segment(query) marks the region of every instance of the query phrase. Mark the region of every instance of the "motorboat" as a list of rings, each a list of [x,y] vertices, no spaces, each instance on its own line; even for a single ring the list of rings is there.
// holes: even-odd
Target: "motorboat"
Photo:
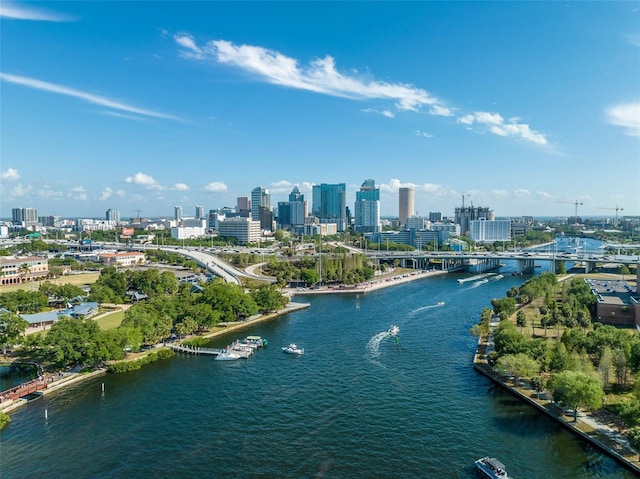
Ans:
[[[482,458],[475,461],[476,466],[479,472],[485,477],[491,479],[509,479],[506,470],[505,466],[497,459],[486,456]]]
[[[291,343],[287,346],[282,348],[283,352],[290,354],[297,355],[303,355],[304,353],[304,348],[299,348],[295,343]]]
[[[445,304],[445,302],[443,301],[441,301],[436,304],[439,306],[444,306]]]
[[[391,325],[391,326],[388,330],[388,332],[390,335],[395,336],[398,334],[400,329],[399,328],[397,325]]]
[[[225,350],[221,352],[214,358],[214,360],[223,361],[230,361],[240,359],[242,356],[236,352],[232,350]]]

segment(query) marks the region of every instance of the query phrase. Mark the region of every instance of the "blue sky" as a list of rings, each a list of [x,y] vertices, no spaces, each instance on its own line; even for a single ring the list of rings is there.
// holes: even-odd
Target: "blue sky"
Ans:
[[[232,205],[258,185],[268,188],[275,207],[297,184],[311,206],[312,184],[346,182],[348,207],[362,183],[371,177],[381,189],[381,214],[398,215],[398,187],[414,185],[417,214],[439,211],[448,216],[462,203],[491,208],[497,216],[573,216],[577,201],[579,216],[624,215],[640,215],[640,8],[638,2],[158,2],[18,2],[0,1],[0,141],[1,217],[10,217],[13,207],[36,207],[39,215],[102,216],[107,208],[119,209],[122,216],[171,216],[177,204],[190,216],[200,204],[207,210]]]

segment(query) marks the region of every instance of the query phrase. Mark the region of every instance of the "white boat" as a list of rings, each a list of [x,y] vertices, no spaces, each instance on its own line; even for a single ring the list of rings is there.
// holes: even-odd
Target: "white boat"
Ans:
[[[388,329],[388,333],[393,336],[396,336],[399,332],[399,327],[396,325],[390,325],[392,326]]]
[[[436,304],[439,306],[444,306],[445,304],[445,302],[443,301],[441,301]]]
[[[482,458],[475,461],[476,466],[479,472],[485,477],[491,479],[509,479],[504,465],[500,461],[495,458],[491,458],[487,456]]]
[[[283,352],[290,354],[299,355],[303,355],[304,353],[304,348],[299,348],[295,343],[291,343],[287,346],[282,348]]]
[[[225,361],[230,361],[240,359],[242,356],[236,352],[235,352],[231,350],[224,350],[215,357],[214,360]]]

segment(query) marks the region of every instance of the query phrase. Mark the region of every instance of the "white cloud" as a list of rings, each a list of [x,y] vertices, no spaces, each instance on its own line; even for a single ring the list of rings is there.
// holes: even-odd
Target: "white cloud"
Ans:
[[[400,111],[419,111],[421,107],[428,106],[430,115],[449,117],[454,115],[454,109],[446,106],[439,100],[423,89],[410,84],[385,82],[376,80],[364,75],[345,74],[337,70],[334,58],[328,55],[323,58],[318,58],[304,65],[295,59],[273,50],[258,46],[248,45],[238,45],[225,40],[212,40],[204,46],[197,46],[193,35],[182,33],[174,36],[174,41],[181,47],[180,55],[185,58],[201,60],[210,58],[219,63],[232,65],[250,73],[267,82],[286,87],[310,91],[317,93],[357,100],[372,99],[393,101],[396,109]],[[461,115],[458,121],[469,126],[475,124],[485,127],[487,131],[503,137],[516,137],[540,145],[548,144],[546,137],[515,117],[506,122],[500,114],[487,112],[476,112],[472,114]],[[393,119],[394,113],[389,109],[379,111],[366,108],[366,112],[376,112]]]
[[[454,114],[453,110],[447,107],[440,105],[433,105],[430,109],[430,113],[434,115],[448,117],[453,116]]]
[[[531,194],[529,190],[525,189],[518,189],[514,191],[514,195],[518,197],[529,197]]]
[[[71,191],[68,196],[75,200],[82,201],[86,200],[87,199],[87,195],[85,190],[83,186],[78,186],[73,188],[72,187]]]
[[[31,191],[32,189],[30,185],[25,186],[24,188],[22,184],[18,184],[11,190],[10,195],[13,197],[22,197],[28,195]]]
[[[0,180],[8,182],[17,181],[20,177],[20,176],[17,170],[13,168],[8,168],[7,170],[0,172]]]
[[[536,191],[536,195],[542,198],[547,199],[551,199],[552,197],[550,193],[542,191],[538,191],[537,193]]]
[[[544,135],[531,129],[528,124],[519,123],[520,118],[514,117],[506,120],[498,113],[477,111],[472,114],[464,115],[458,118],[458,122],[470,126],[476,124],[486,128],[490,132],[497,135],[507,137],[515,137],[523,139],[539,145],[547,145],[548,141]]]
[[[173,189],[176,191],[187,191],[190,189],[189,186],[183,183],[176,183]]]
[[[113,193],[113,190],[109,187],[105,187],[101,193],[99,194],[98,199],[100,201],[104,201],[111,197]]]
[[[117,197],[122,198],[126,196],[126,191],[125,191],[121,189],[119,190],[117,190],[115,194],[116,194]]]
[[[150,117],[180,121],[182,121],[180,118],[151,110],[135,107],[101,96],[60,85],[22,76],[15,75],[4,73],[0,73],[0,80],[36,89],[81,99],[90,103],[114,109],[128,112]]]
[[[388,184],[382,183],[378,185],[381,192],[393,193],[397,193],[400,187],[414,187],[417,185],[410,183],[402,183],[400,180],[391,178]]]
[[[220,192],[226,192],[227,190],[227,186],[225,183],[221,182],[211,182],[205,186],[204,189],[205,191],[217,193]]]
[[[194,39],[192,35],[186,34],[174,34],[174,40],[177,44],[185,49],[180,52],[180,54],[183,58],[201,60],[205,58],[205,56],[200,48],[196,44]]]
[[[141,172],[137,172],[134,176],[125,178],[125,182],[136,185],[155,190],[162,190],[163,188],[158,182],[149,175],[147,175]]]
[[[0,4],[0,17],[5,18],[20,20],[45,21],[54,22],[65,22],[72,21],[75,19],[68,15],[52,12],[44,9],[27,6],[21,3],[3,0]]]
[[[270,83],[335,96],[356,99],[385,99],[395,101],[396,109],[415,111],[424,105],[437,105],[438,101],[424,90],[408,84],[382,82],[363,77],[350,76],[339,72],[336,68],[334,58],[327,56],[313,60],[306,66],[301,66],[298,61],[276,51],[257,46],[247,45],[236,45],[226,40],[212,40],[203,47],[197,46],[192,36],[188,34],[174,35],[175,42],[182,48],[180,55],[186,58],[200,59],[211,58],[220,63],[230,64],[252,73]]]
[[[416,133],[417,136],[421,136],[425,138],[433,138],[433,135],[423,131],[417,130]]]
[[[623,127],[626,131],[626,134],[632,136],[640,136],[640,102],[632,102],[630,103],[620,104],[607,108],[606,111],[607,118],[610,124]]]

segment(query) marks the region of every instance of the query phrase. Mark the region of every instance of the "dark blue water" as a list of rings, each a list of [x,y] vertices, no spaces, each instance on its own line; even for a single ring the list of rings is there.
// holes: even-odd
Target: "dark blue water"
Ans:
[[[476,341],[468,332],[486,306],[527,277],[506,276],[497,282],[457,284],[455,274],[419,280],[361,296],[320,296],[296,298],[310,303],[312,307],[216,340],[214,348],[251,333],[269,339],[269,345],[246,361],[221,362],[205,356],[178,356],[127,374],[105,376],[35,401],[11,414],[11,425],[0,433],[0,478],[12,479],[30,475],[39,478],[187,478],[198,477],[255,478],[287,477],[306,478],[478,478],[472,462],[487,454],[501,459],[515,478],[634,478],[613,460],[500,389],[471,368]],[[304,357],[285,355],[280,348],[292,341],[305,348]],[[384,333],[393,322],[400,327],[399,343]]]

